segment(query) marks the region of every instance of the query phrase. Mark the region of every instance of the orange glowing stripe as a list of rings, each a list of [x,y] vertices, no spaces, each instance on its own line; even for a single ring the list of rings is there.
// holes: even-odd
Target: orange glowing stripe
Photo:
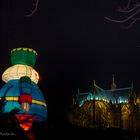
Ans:
[[[32,100],[32,103],[41,105],[46,107],[47,106],[45,102],[43,102],[36,100]],[[18,97],[6,97],[6,100],[9,101],[18,101]],[[0,99],[1,99],[1,98],[0,97]]]

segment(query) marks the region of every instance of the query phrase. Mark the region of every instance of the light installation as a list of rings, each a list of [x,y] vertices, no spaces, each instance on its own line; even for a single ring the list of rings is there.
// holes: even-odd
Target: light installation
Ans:
[[[1,101],[4,97],[5,103],[3,109],[3,113],[8,113],[15,109],[19,110],[16,114],[15,116],[23,130],[28,131],[32,127],[32,123],[35,122],[41,122],[46,120],[47,118],[47,106],[45,100],[45,99],[39,88],[37,84],[39,80],[39,75],[33,67],[35,66],[37,56],[37,52],[34,50],[30,48],[16,48],[11,51],[11,60],[12,66],[5,70],[3,74],[2,75],[2,80],[7,83],[0,89],[0,97]]]

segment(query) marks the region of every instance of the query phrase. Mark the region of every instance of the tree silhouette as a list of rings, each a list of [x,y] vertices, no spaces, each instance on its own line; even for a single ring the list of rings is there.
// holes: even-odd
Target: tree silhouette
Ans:
[[[134,0],[128,0],[126,5],[124,7],[122,6],[115,10],[120,13],[120,15],[121,19],[114,19],[109,17],[105,17],[105,19],[107,19],[109,21],[120,24],[122,29],[128,29],[132,27],[134,23],[138,22],[139,19],[140,21],[140,1]]]
[[[34,4],[33,2],[33,7],[30,12],[29,14],[25,15],[25,17],[29,17],[33,16],[33,14],[37,11],[39,2],[39,0],[35,0]]]

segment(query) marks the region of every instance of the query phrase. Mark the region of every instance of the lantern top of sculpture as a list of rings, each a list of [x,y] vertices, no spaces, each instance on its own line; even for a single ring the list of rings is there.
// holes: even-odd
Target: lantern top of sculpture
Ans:
[[[37,53],[36,51],[30,48],[16,48],[12,50],[11,51],[11,61],[12,65],[20,64],[27,65],[33,67],[34,67],[35,63],[36,63]]]

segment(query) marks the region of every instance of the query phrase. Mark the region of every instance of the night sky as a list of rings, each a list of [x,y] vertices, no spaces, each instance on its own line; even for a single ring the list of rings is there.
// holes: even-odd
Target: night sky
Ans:
[[[0,3],[0,74],[2,74],[7,67],[11,66],[10,59],[10,53],[11,49],[19,47],[27,47],[35,49],[38,53],[38,56],[35,68],[43,79],[38,84],[46,99],[48,106],[48,117],[51,123],[65,123],[67,110],[71,99],[71,94],[76,94],[78,87],[82,93],[83,92],[90,90],[93,81],[95,79],[98,85],[105,89],[109,90],[112,76],[114,73],[118,87],[125,87],[130,86],[132,80],[135,88],[139,89],[140,83],[140,46],[140,22],[135,23],[132,28],[125,30],[121,29],[119,24],[113,23],[108,21],[104,18],[105,16],[117,18],[121,18],[121,15],[116,15],[115,9],[121,4],[121,0],[116,2],[111,0],[104,1],[100,0],[40,0],[37,10],[32,17],[26,17],[25,15],[29,13],[32,8],[34,0],[1,0]],[[1,86],[4,84],[1,80]]]

